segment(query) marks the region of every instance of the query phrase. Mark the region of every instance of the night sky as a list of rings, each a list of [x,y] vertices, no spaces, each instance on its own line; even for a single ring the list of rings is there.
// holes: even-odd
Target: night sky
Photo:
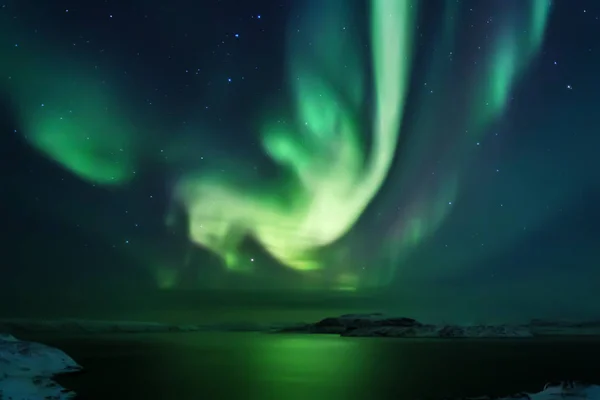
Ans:
[[[399,296],[408,291],[430,293],[442,290],[554,302],[559,309],[600,303],[596,288],[600,278],[600,167],[597,155],[600,149],[600,2],[583,0],[422,1],[280,0],[233,1],[229,0],[88,0],[84,1],[0,0],[0,127],[4,133],[2,150],[4,241],[1,287],[33,289],[48,286],[68,288],[249,289],[299,289],[353,292],[367,290]]]

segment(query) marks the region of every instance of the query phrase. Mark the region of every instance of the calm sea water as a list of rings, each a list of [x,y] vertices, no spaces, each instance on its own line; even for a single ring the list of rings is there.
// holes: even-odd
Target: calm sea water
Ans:
[[[283,400],[330,399],[399,399],[403,400],[442,399],[461,396],[506,395],[521,391],[538,391],[546,382],[570,379],[600,383],[600,341],[586,340],[504,340],[456,341],[347,338],[319,335],[274,335],[254,333],[174,333],[167,334],[121,335],[76,337],[46,336],[27,337],[64,349],[88,370],[84,374],[59,378],[61,384],[78,392],[82,399],[114,399],[174,400],[213,399]]]

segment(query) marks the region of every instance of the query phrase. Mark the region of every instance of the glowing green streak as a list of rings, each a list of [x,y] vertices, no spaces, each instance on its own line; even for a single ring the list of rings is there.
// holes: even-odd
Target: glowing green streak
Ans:
[[[244,237],[251,235],[276,259],[297,270],[312,270],[322,268],[317,251],[343,237],[357,221],[386,179],[397,144],[408,86],[417,2],[394,0],[371,0],[370,33],[374,110],[367,110],[364,101],[367,80],[359,40],[348,30],[348,5],[342,0],[330,0],[322,3],[290,45],[289,76],[293,91],[295,118],[293,122],[271,122],[262,129],[262,144],[268,153],[289,175],[284,183],[270,186],[231,181],[242,174],[188,175],[179,182],[175,195],[188,209],[191,240],[221,255],[229,268],[250,270],[252,257],[240,253],[239,246]],[[56,51],[26,40],[18,48],[7,42],[9,35],[2,36],[0,74],[12,77],[0,87],[9,94],[21,120],[27,140],[41,152],[82,178],[92,182],[109,185],[125,183],[133,177],[143,137],[130,124],[126,108],[119,102],[120,96],[105,83],[92,66],[60,61]],[[524,28],[513,15],[497,24],[501,29],[493,35],[490,53],[480,64],[465,88],[477,88],[468,96],[470,108],[464,130],[478,135],[505,110],[512,86],[540,48],[550,12],[550,0],[529,0],[530,17]],[[455,159],[458,152],[447,157],[448,165],[455,166],[436,188],[420,188],[407,194],[418,199],[414,207],[409,207],[391,245],[399,261],[441,224],[448,212],[447,202],[455,197],[462,164]],[[417,133],[423,145],[407,158],[412,161],[420,157],[441,129],[430,115],[444,112],[422,104],[425,117],[433,121]],[[448,13],[440,42],[450,51],[462,43],[454,37],[460,3],[448,0],[446,4]],[[363,144],[361,116],[373,114],[370,129],[372,147],[368,154]],[[346,271],[337,278],[340,286],[350,290],[357,285],[357,277]],[[448,82],[445,72],[447,63],[432,66],[436,83]],[[174,285],[175,277],[165,273],[158,280],[166,286]],[[445,108],[452,101],[443,96],[439,103]],[[304,49],[300,44],[308,42],[312,44]],[[314,35],[313,40],[307,41],[306,35]],[[2,27],[8,32],[13,28],[6,25]]]
[[[531,27],[531,34],[530,38],[531,42],[531,46],[534,50],[539,48],[543,40],[551,10],[551,0],[534,0],[532,6]]]
[[[389,250],[389,256],[392,260],[388,275],[380,279],[389,281],[396,271],[420,244],[440,227],[453,208],[448,204],[454,201],[459,189],[459,179],[470,149],[474,148],[475,142],[472,135],[480,136],[506,109],[511,91],[519,77],[535,56],[541,46],[550,12],[550,0],[530,0],[522,4],[529,9],[530,15],[524,26],[517,24],[518,18],[512,13],[500,13],[496,23],[499,29],[491,39],[493,44],[490,52],[484,60],[483,69],[469,75],[474,77],[472,81],[461,82],[461,87],[474,89],[469,102],[470,106],[463,126],[452,127],[460,132],[470,132],[456,144],[456,149],[450,149],[440,156],[443,164],[451,167],[446,168],[443,176],[434,188],[410,188],[410,197],[414,199],[405,210],[401,210],[397,224],[387,236],[386,246]],[[459,2],[448,0],[446,4],[445,26],[436,42],[450,46],[440,46],[439,57],[433,64],[427,79],[438,90],[457,90],[448,79],[446,54],[455,50],[460,51],[461,41],[455,39]],[[416,165],[421,168],[418,157],[428,151],[433,139],[446,128],[438,123],[431,115],[444,115],[448,106],[452,101],[442,95],[440,103],[425,97],[419,108],[422,115],[415,127],[418,139],[410,145],[415,155],[409,154],[405,159],[406,165]]]
[[[492,86],[489,106],[491,110],[490,113],[494,115],[500,114],[505,106],[510,93],[511,85],[517,71],[517,56],[515,50],[514,31],[502,37],[501,43],[495,55],[492,59],[492,65],[490,73],[492,77],[490,81]]]
[[[294,180],[283,193],[265,189],[262,193],[252,195],[216,178],[186,178],[180,183],[177,194],[187,208],[190,219],[190,236],[193,241],[222,255],[230,268],[247,268],[251,265],[238,252],[239,241],[247,234],[254,236],[270,254],[287,266],[300,270],[319,269],[320,265],[313,255],[316,250],[335,241],[348,232],[381,186],[388,172],[396,147],[407,88],[411,61],[414,7],[411,2],[391,0],[372,0],[371,33],[375,102],[372,152],[367,156],[361,145],[357,117],[366,110],[359,109],[362,77],[356,63],[345,64],[345,58],[333,58],[327,53],[336,49],[318,46],[309,57],[303,58],[303,54],[293,54],[291,71],[297,103],[297,126],[276,123],[268,124],[263,133],[263,143],[269,155],[292,174]],[[344,26],[340,14],[328,15],[322,19],[323,28]],[[358,59],[350,52],[349,61]],[[349,68],[348,76],[340,73]],[[317,37],[327,37],[319,31]],[[336,72],[345,78],[337,79]]]
[[[102,184],[121,184],[130,180],[135,174],[136,155],[134,145],[133,128],[122,115],[114,98],[107,95],[100,85],[84,82],[74,82],[70,77],[67,82],[62,81],[50,83],[61,96],[49,97],[43,108],[39,102],[25,101],[20,109],[28,139],[33,146],[83,179]],[[43,97],[36,93],[26,95],[27,99],[37,98],[43,101]]]
[[[121,184],[133,178],[138,156],[139,136],[129,121],[128,111],[120,100],[120,96],[103,80],[112,78],[93,66],[78,62],[47,43],[40,43],[37,36],[32,36],[14,26],[7,25],[2,28],[7,35],[1,39],[0,61],[0,73],[4,77],[0,83],[0,90],[6,93],[20,120],[21,132],[32,146],[46,156],[82,178],[91,182],[109,185]],[[19,46],[7,45],[5,39],[14,35],[23,39]]]
[[[388,171],[395,152],[405,98],[409,83],[409,73],[411,65],[412,42],[414,14],[416,7],[409,1],[382,0],[373,2],[372,21],[372,41],[376,87],[377,110],[375,115],[374,128],[374,160],[365,180],[365,195],[362,200],[364,204],[360,212],[380,187]]]
[[[475,107],[479,116],[476,128],[480,133],[482,126],[501,115],[506,107],[510,93],[519,75],[530,63],[541,46],[551,8],[551,2],[547,0],[530,0],[528,4],[531,16],[528,28],[529,35],[522,39],[523,35],[516,27],[508,26],[501,32],[495,45],[495,51],[490,60],[489,71],[486,75],[483,87],[485,91],[475,99]],[[485,82],[490,82],[486,86]]]

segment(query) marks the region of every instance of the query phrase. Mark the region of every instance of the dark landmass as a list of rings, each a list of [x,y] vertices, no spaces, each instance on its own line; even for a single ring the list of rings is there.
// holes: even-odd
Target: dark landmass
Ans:
[[[562,336],[600,336],[600,321],[576,322],[533,320],[529,323],[518,325],[500,324],[490,325],[425,324],[411,318],[386,316],[380,313],[370,314],[349,314],[336,317],[329,317],[313,323],[285,327],[276,331],[280,333],[337,334],[342,336],[359,337],[429,338],[528,338]]]
[[[577,322],[541,320],[533,320],[525,324],[475,324],[471,325],[449,324],[431,324],[423,323],[411,318],[390,316],[380,313],[347,314],[336,317],[327,317],[315,323],[292,323],[262,324],[247,322],[200,324],[186,325],[131,321],[105,321],[66,319],[52,320],[18,319],[0,319],[0,331],[12,334],[31,333],[78,333],[82,334],[111,333],[157,333],[211,331],[244,332],[293,333],[308,334],[333,334],[351,337],[435,338],[447,339],[460,338],[520,338],[600,336],[600,321],[583,321]]]

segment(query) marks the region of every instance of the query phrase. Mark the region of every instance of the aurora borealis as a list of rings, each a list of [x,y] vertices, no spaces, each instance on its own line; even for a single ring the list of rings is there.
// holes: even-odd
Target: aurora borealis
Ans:
[[[593,257],[595,228],[580,228],[578,212],[597,198],[599,169],[593,166],[599,125],[592,116],[599,84],[593,67],[599,60],[590,38],[597,31],[596,6],[568,5],[566,1],[533,0],[485,1],[304,0],[283,5],[263,1],[234,7],[218,2],[196,5],[183,0],[167,5],[152,1],[130,0],[119,5],[101,4],[85,10],[68,2],[52,5],[29,1],[8,1],[1,10],[0,92],[7,111],[5,129],[52,178],[13,177],[12,202],[79,232],[85,246],[115,252],[114,259],[133,260],[156,287],[166,288],[238,285],[357,290],[375,288],[399,290],[406,283],[460,282],[460,286],[517,286],[547,272],[557,284],[571,271],[565,265]],[[582,39],[566,28],[574,18],[581,18]],[[69,190],[48,182],[71,181]],[[592,280],[596,272],[581,266]]]
[[[287,190],[265,191],[256,195],[223,185],[219,180],[202,177],[181,182],[176,190],[188,210],[191,240],[222,254],[229,268],[236,268],[243,262],[237,253],[239,241],[245,235],[251,235],[273,256],[285,266],[302,271],[322,269],[324,265],[311,254],[341,238],[349,231],[381,186],[388,172],[396,146],[409,73],[402,59],[411,60],[414,17],[410,3],[374,1],[372,5],[371,29],[375,94],[372,130],[372,149],[365,151],[359,131],[358,113],[364,106],[364,90],[359,83],[364,80],[359,59],[351,43],[345,43],[343,27],[346,22],[342,17],[346,3],[329,2],[325,14],[320,11],[314,31],[318,38],[331,27],[336,27],[328,39],[330,46],[318,45],[313,54],[303,54],[297,38],[291,39],[290,72],[289,77],[297,106],[293,123],[267,123],[262,139],[266,152],[282,167],[289,171]],[[344,72],[338,88],[320,70],[335,74],[344,67],[329,55],[330,48],[341,44],[351,60],[357,60]],[[385,41],[388,36],[398,40]]]

